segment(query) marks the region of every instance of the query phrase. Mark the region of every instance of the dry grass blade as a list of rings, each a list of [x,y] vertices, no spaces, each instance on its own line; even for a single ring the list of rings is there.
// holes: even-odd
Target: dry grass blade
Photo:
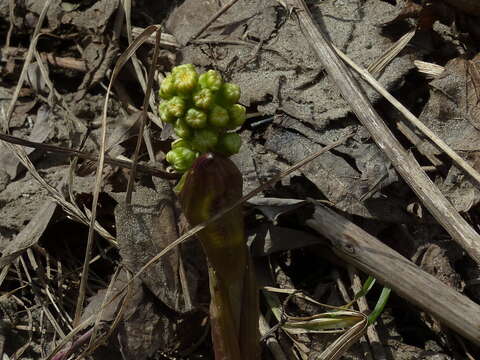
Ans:
[[[91,338],[90,339],[89,348],[92,347],[96,339],[96,335],[98,327],[102,318],[103,313],[106,306],[107,300],[111,294],[113,290],[115,282],[116,281],[118,276],[121,269],[121,268],[119,265],[111,278],[110,282],[108,287],[99,312],[98,313],[93,326]]]
[[[376,76],[396,57],[405,47],[413,37],[416,31],[417,30],[413,29],[404,35],[397,41],[378,59],[367,68],[368,72],[370,72],[372,76]]]
[[[406,151],[380,117],[357,82],[353,77],[346,66],[336,54],[332,46],[325,36],[316,25],[304,0],[291,0],[297,9],[296,14],[301,27],[320,60],[360,122],[365,126],[378,146],[389,159],[396,170],[418,197],[433,216],[459,245],[478,263],[480,263],[480,236],[460,214],[425,173],[417,161],[410,153]]]
[[[124,9],[126,25],[127,37],[129,45],[130,45],[137,41],[137,39],[142,38],[141,43],[148,43],[150,36],[154,33],[151,33],[145,37],[145,31],[146,29],[141,32],[135,40],[133,40],[132,32],[131,17],[131,6],[132,8],[131,0],[122,0],[121,3]],[[147,86],[142,70],[141,65],[138,59],[135,54],[131,54],[131,58],[137,78],[141,86],[141,87],[145,94]],[[150,106],[151,110],[155,113],[155,100],[153,96],[150,96],[148,99]],[[161,120],[157,122],[161,125]]]
[[[351,59],[338,49],[335,49],[341,58],[352,68],[371,86],[384,97],[398,110],[402,113],[407,120],[416,127],[441,150],[450,157],[457,166],[465,171],[475,182],[480,189],[480,173],[476,170],[467,162],[462,158],[441,139],[426,126],[414,115],[410,111],[391,95],[388,91],[384,89],[382,85],[369,74],[369,72],[356,65]]]
[[[28,327],[32,330],[34,326],[33,323],[33,318],[31,310],[29,309],[21,299],[14,295],[10,295],[18,304],[24,308],[28,316]],[[19,359],[20,359],[23,353],[27,350],[30,345],[32,341],[32,331],[29,331],[29,334],[27,342],[17,350],[16,351],[12,357],[14,360]]]
[[[77,157],[94,161],[98,161],[98,155],[88,153],[73,149],[52,145],[40,143],[0,133],[0,140],[10,143],[43,150],[49,152],[64,154],[68,156]],[[153,167],[136,164],[136,169],[137,171],[154,176],[166,179],[175,180],[181,177],[176,173],[170,173]],[[128,169],[132,169],[133,165],[131,161],[124,160],[105,156],[104,163]]]
[[[346,332],[336,339],[333,343],[329,345],[327,349],[320,354],[318,358],[320,360],[335,360],[340,359],[343,354],[364,335],[368,326],[368,321],[366,315],[363,320],[359,322],[347,330]]]
[[[312,333],[343,333],[318,356],[318,359],[329,360],[334,360],[338,359],[354,344],[363,336],[368,327],[368,317],[361,312],[353,310],[346,310],[345,307],[341,307],[320,303],[313,299],[294,289],[284,289],[266,286],[262,289],[271,292],[287,294],[301,298],[326,308],[332,309],[331,312],[305,317],[295,317],[287,315],[286,320],[281,327],[284,331],[291,334]],[[277,320],[280,320],[276,314]]]
[[[419,72],[425,75],[430,79],[435,78],[439,76],[445,71],[444,67],[433,63],[421,61],[420,60],[416,60],[415,59],[414,64],[417,68]]]
[[[32,60],[36,46],[38,40],[40,36],[40,31],[46,16],[47,12],[52,0],[46,0],[38,19],[34,32],[32,36],[32,40],[29,45],[29,47],[22,70],[16,87],[12,96],[12,98],[7,111],[6,118],[6,122],[4,125],[4,131],[8,132],[10,120],[14,110],[15,104],[17,100],[19,94],[27,75],[28,66]]]
[[[100,151],[97,167],[92,206],[91,219],[87,242],[85,257],[76,309],[75,308],[74,327],[79,323],[85,297],[85,291],[92,248],[97,206],[102,180],[102,176],[105,159],[107,120],[107,116],[108,102],[112,86],[116,79],[120,71],[126,63],[145,40],[153,33],[159,30],[159,26],[151,25],[131,44],[119,58],[113,70],[107,91],[102,116],[102,127],[100,141]]]
[[[64,210],[68,214],[75,220],[88,226],[90,223],[90,219],[87,214],[84,214],[77,206],[66,200],[61,193],[46,182],[39,174],[23,149],[15,146],[5,141],[5,146],[14,154],[30,173],[35,180],[38,181]],[[95,230],[105,239],[110,242],[110,244],[116,247],[117,246],[115,238],[99,224],[95,221]],[[4,134],[0,134],[0,139],[7,141],[10,137]]]
[[[160,41],[160,46],[163,47],[179,48],[181,47],[178,43],[176,39],[173,35],[163,32],[162,33],[162,37]],[[139,36],[139,34],[141,34],[144,29],[142,28],[133,26],[132,28],[131,26],[132,37],[135,38]],[[146,44],[147,43],[154,46],[156,42],[155,36],[151,36],[146,40]]]
[[[140,120],[140,124],[138,133],[138,137],[134,154],[132,167],[130,175],[127,186],[126,197],[126,203],[131,205],[132,194],[135,178],[137,165],[144,132],[145,124],[147,117],[147,113],[148,101],[150,97],[154,79],[154,75],[158,56],[160,48],[161,32],[160,28],[156,33],[156,40],[153,58],[152,63],[149,70],[148,77],[147,85],[145,93],[141,116]]]

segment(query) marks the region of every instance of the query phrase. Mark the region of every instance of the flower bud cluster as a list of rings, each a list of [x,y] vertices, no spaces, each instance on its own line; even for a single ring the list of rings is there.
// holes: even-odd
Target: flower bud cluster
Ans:
[[[172,150],[167,153],[166,159],[178,172],[184,172],[189,169],[195,159],[201,154],[208,152],[216,152],[228,156],[239,152],[241,144],[241,139],[239,135],[232,131],[242,125],[246,118],[246,111],[245,107],[237,103],[240,97],[240,89],[238,85],[223,81],[221,74],[213,69],[199,75],[192,64],[185,64],[174,67],[171,72],[162,82],[160,86],[159,95],[163,100],[159,105],[159,114],[162,121],[172,124],[175,134],[180,138],[172,143]]]

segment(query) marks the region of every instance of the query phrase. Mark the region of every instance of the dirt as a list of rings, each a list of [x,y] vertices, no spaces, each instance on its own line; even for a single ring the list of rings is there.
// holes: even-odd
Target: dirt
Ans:
[[[128,46],[121,1],[51,1],[45,17],[25,81],[20,83],[25,57],[45,2],[35,0],[18,2],[0,1],[0,118],[2,133],[37,143],[36,147],[12,147],[0,139],[0,314],[0,358],[41,359],[58,350],[56,360],[84,354],[99,359],[113,356],[126,359],[213,359],[209,320],[209,288],[207,264],[198,241],[186,242],[143,272],[142,267],[189,228],[172,191],[176,181],[155,178],[149,173],[137,173],[132,206],[124,206],[130,169],[108,164],[103,171],[85,301],[81,309],[81,320],[89,323],[77,333],[72,332],[87,242],[89,218],[94,199],[95,163],[60,153],[61,147],[98,155],[101,141],[101,125],[106,91],[116,62]],[[160,23],[175,45],[162,46],[155,79],[161,79],[175,65],[192,62],[200,72],[212,68],[242,88],[240,103],[247,107],[248,120],[238,131],[244,141],[240,152],[231,157],[242,173],[245,194],[346,134],[353,134],[348,140],[260,192],[244,206],[247,235],[259,285],[298,290],[320,302],[340,307],[354,297],[347,263],[335,256],[327,243],[304,224],[312,211],[306,199],[320,200],[474,302],[480,303],[480,268],[426,210],[352,112],[310,46],[290,0],[238,1],[195,39],[191,38],[228,0],[195,0],[150,2],[141,0],[132,3],[131,25],[140,29]],[[327,0],[306,1],[315,22],[335,46],[364,68],[372,67],[407,32],[418,25],[414,38],[373,76],[468,163],[480,172],[480,77],[478,7],[474,1]],[[480,358],[480,349],[393,292],[385,310],[371,330],[378,335],[358,341],[342,356],[346,359],[455,359]],[[478,232],[480,191],[477,183],[410,124],[372,88],[361,82],[366,94],[399,141],[417,159],[440,190]],[[154,53],[151,44],[142,44],[137,51],[138,68],[128,61],[114,85],[106,113],[107,157],[133,158],[144,92],[138,80],[138,69],[145,75]],[[267,346],[273,338],[289,359],[316,359],[339,336],[330,334],[287,334],[268,310],[274,308],[262,291],[261,310],[272,330],[272,337],[262,342],[262,359],[281,359]],[[172,140],[170,128],[161,129],[156,109],[149,108],[149,123],[144,137],[150,139],[140,150],[140,164],[166,170],[165,154]],[[282,316],[313,316],[325,310],[299,297],[275,294]],[[414,65],[417,59],[444,67],[440,75],[426,76]],[[366,297],[370,310],[374,308],[383,285],[376,284]],[[123,295],[107,305],[107,296],[124,291]],[[70,334],[66,345],[59,342]]]

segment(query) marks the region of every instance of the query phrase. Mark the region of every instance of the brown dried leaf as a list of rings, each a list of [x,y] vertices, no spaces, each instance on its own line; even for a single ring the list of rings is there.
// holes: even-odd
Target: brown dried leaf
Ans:
[[[37,243],[37,242],[45,230],[52,217],[57,205],[55,201],[49,199],[40,207],[38,212],[15,238],[7,245],[5,249],[0,249],[2,253],[0,260],[0,268],[2,268],[10,263],[30,247]]]
[[[50,132],[50,126],[48,122],[51,113],[47,106],[41,106],[38,111],[34,125],[28,140],[35,142],[42,143],[47,139]],[[11,179],[13,179],[17,176],[19,169],[19,162],[18,158],[14,156],[8,151],[0,153],[0,166],[7,172]],[[31,154],[35,149],[33,148],[24,148],[27,155]]]
[[[478,56],[474,59],[466,62],[467,72],[466,95],[466,110],[468,114],[468,119],[473,126],[478,130],[480,130],[480,56]]]
[[[172,195],[169,188],[164,188],[159,191],[139,186],[134,194],[131,206],[120,204],[115,208],[115,213],[118,241],[123,264],[134,274],[159,252],[178,237],[173,207]],[[143,272],[140,277],[142,281],[149,289],[156,296],[170,308],[177,310],[179,302],[178,265],[178,250],[174,250]]]
[[[479,166],[474,163],[480,153],[480,102],[480,78],[479,73],[480,55],[472,60],[467,60],[459,58],[452,60],[446,64],[444,73],[430,83],[431,87],[430,97],[419,118],[422,122],[473,166]],[[451,167],[445,179],[438,178],[436,182],[442,191],[460,212],[467,211],[480,201],[480,191],[455,167]],[[431,152],[438,155],[440,151],[428,142],[424,145],[429,147]]]

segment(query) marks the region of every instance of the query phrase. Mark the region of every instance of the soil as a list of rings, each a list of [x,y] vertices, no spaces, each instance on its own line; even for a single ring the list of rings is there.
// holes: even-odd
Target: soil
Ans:
[[[259,285],[298,291],[321,303],[343,307],[361,290],[353,285],[353,274],[364,283],[368,276],[334,254],[328,241],[305,224],[312,215],[311,199],[319,200],[472,301],[480,304],[480,267],[447,233],[396,171],[391,162],[357,118],[312,49],[291,0],[240,0],[217,18],[197,38],[192,38],[229,0],[133,1],[131,11],[122,11],[121,0],[51,1],[42,20],[46,0],[0,1],[0,104],[2,133],[8,135],[0,140],[0,358],[61,359],[84,357],[99,359],[214,359],[209,319],[210,292],[207,264],[198,240],[184,242],[144,271],[143,266],[189,229],[172,188],[176,183],[164,158],[174,137],[170,127],[161,123],[155,103],[160,82],[175,64],[192,63],[202,72],[212,68],[242,88],[240,103],[247,108],[248,119],[238,131],[244,141],[239,153],[231,157],[242,173],[244,195],[348,133],[351,138],[268,187],[244,204],[246,231]],[[351,0],[306,1],[315,22],[331,43],[372,74],[393,95],[476,170],[480,172],[480,100],[479,9],[475,1]],[[152,170],[137,171],[132,206],[124,205],[131,170],[125,165],[107,163],[102,173],[84,304],[75,320],[82,270],[86,257],[91,210],[95,200],[96,162],[64,153],[66,148],[98,156],[107,89],[115,66],[128,46],[127,25],[134,29],[134,38],[151,24],[161,24],[163,30],[148,121],[138,163],[171,174],[163,177],[152,176]],[[343,354],[341,359],[480,359],[479,345],[455,333],[429,313],[396,294],[394,288],[382,314],[366,333]],[[367,83],[359,82],[392,133],[420,164],[438,188],[475,230],[479,230],[480,187]],[[106,108],[106,157],[132,160],[138,138],[145,79],[154,51],[151,40],[144,42],[119,73]],[[315,316],[327,310],[302,297],[273,292],[282,319],[276,319],[265,291],[260,292],[260,309],[268,330],[262,329],[262,359],[318,359],[340,334],[315,333],[305,329],[292,335],[282,321]],[[368,316],[378,301],[383,285],[378,283],[365,295],[358,311]],[[413,28],[416,34],[393,55],[392,47]],[[417,61],[437,65],[438,73],[425,72]],[[36,146],[10,145],[17,138],[35,142]],[[123,294],[128,283],[127,295],[108,301],[111,294]],[[41,35],[34,39],[37,25]]]

